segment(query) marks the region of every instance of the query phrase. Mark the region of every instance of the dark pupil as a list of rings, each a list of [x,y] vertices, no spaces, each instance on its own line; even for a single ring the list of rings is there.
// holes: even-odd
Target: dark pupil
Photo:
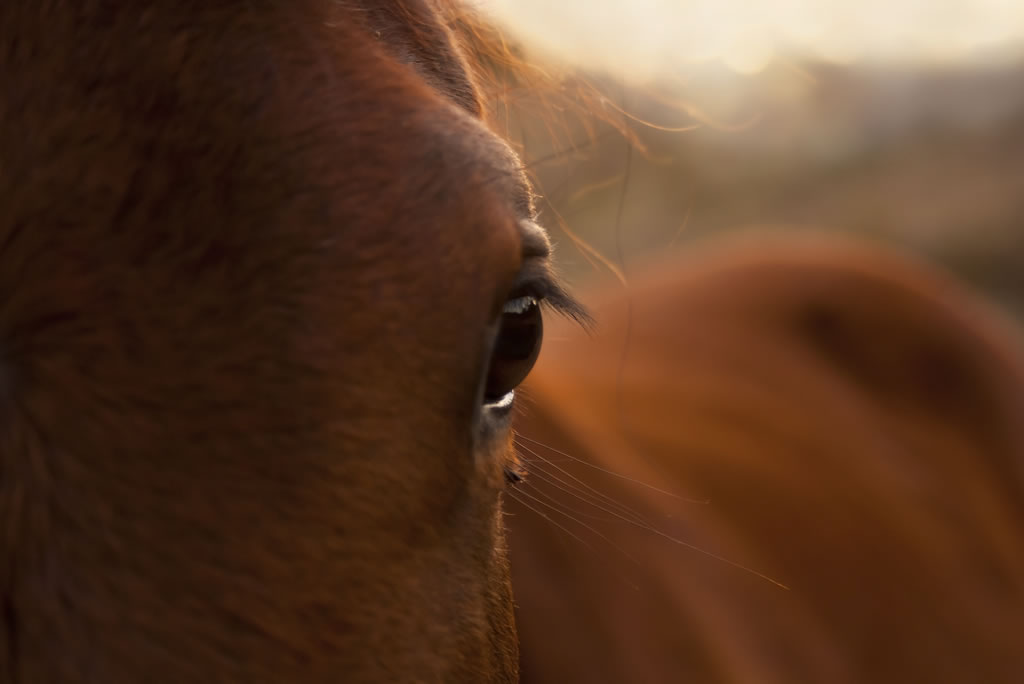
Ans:
[[[531,316],[531,311],[536,307],[531,307],[531,309],[519,314],[513,313],[504,313],[502,319],[502,326],[495,350],[495,358],[507,361],[524,361],[529,359],[534,353],[538,336],[540,331],[539,318]]]
[[[542,316],[538,306],[534,304],[521,313],[503,313],[501,323],[501,327],[493,352],[485,393],[485,399],[491,401],[499,399],[520,384],[532,368],[539,353],[542,336]]]

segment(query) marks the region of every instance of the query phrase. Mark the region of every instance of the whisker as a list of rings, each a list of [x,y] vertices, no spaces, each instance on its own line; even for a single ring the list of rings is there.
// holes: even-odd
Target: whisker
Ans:
[[[791,588],[783,583],[773,578],[750,567],[717,554],[680,539],[652,527],[649,531],[675,544],[680,545],[693,551],[753,575],[778,587],[787,591]]]
[[[682,496],[657,487],[644,482],[596,465],[536,440],[532,439],[521,433],[517,433],[515,439],[524,439],[536,445],[549,450],[572,461],[606,474],[645,488],[671,498],[687,503],[703,505],[710,505],[710,498],[698,499]]]
[[[571,459],[550,459],[543,457],[537,457],[531,458],[521,454],[521,459],[525,462],[530,464],[551,463],[549,464],[564,463],[571,463]]]
[[[509,491],[510,496],[519,504],[543,518],[550,524],[560,529],[571,536],[585,547],[591,551],[595,551],[593,547],[577,535],[564,526],[554,520],[546,513],[515,495],[515,492]],[[635,583],[628,579],[624,572],[616,569],[615,572],[619,580],[626,584],[635,591],[640,591],[640,587]]]
[[[576,513],[597,520],[608,522],[615,522],[622,519],[622,515],[593,501],[587,494],[578,488],[559,484],[560,479],[541,469],[538,464],[533,464],[538,467],[534,470],[528,471],[532,479],[535,477],[568,494],[577,498],[583,502],[615,517],[611,518],[590,514],[586,514],[580,511],[573,510]],[[646,522],[641,519],[637,519],[638,522]]]
[[[523,489],[517,489],[516,493],[527,497],[539,504],[549,509],[561,514],[600,538],[630,561],[639,566],[640,562],[608,537],[592,526],[574,517],[560,507],[562,505],[554,505],[532,495]],[[537,491],[555,504],[558,504],[558,501],[540,491]]]
[[[646,522],[641,514],[637,511],[617,501],[612,497],[598,490],[566,470],[552,463],[552,467],[556,470],[580,485],[584,490],[589,492],[599,500],[602,500],[608,504],[632,516],[639,521]],[[543,461],[545,461],[544,457],[523,444],[517,442],[517,446],[527,451]],[[521,435],[516,435],[517,439]]]
[[[623,521],[640,529],[649,532],[670,542],[748,573],[785,590],[790,589],[787,585],[769,576],[743,564],[707,550],[669,534],[648,523],[639,516],[640,522],[625,516],[617,516]],[[591,527],[577,520],[576,522],[590,529]],[[547,446],[533,440],[529,440],[543,446]],[[612,511],[606,511],[612,514],[617,515]]]
[[[594,550],[592,546],[580,537],[564,526],[552,519],[550,515],[522,500],[518,494],[523,494],[522,489],[507,489],[506,493],[520,504],[543,518],[551,524],[568,534],[588,549],[592,551]]]
[[[635,526],[639,528],[653,533],[659,536],[668,537],[679,543],[687,544],[660,530],[639,516],[635,519],[623,516],[612,510],[600,506],[587,501],[591,505],[613,516],[617,519]],[[533,472],[545,480],[544,476],[553,477],[549,474],[543,474]],[[550,483],[558,488],[565,490],[556,484]],[[587,516],[590,517],[597,517],[597,519],[603,519],[596,516]]]

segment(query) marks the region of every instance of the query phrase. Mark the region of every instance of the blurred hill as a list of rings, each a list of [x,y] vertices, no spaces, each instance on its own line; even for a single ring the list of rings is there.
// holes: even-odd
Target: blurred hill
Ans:
[[[559,227],[560,222],[614,263],[625,262],[627,273],[651,253],[684,248],[689,241],[726,231],[802,229],[848,231],[907,246],[951,267],[1024,316],[1024,64],[915,68],[778,62],[753,77],[710,66],[686,72],[684,80],[629,89],[606,81],[597,86],[614,104],[604,110],[628,125],[640,145],[632,145],[608,126],[572,116],[569,108],[520,99],[505,122],[544,195],[544,219],[559,243],[562,269],[575,282],[601,276]],[[616,113],[619,107],[637,119],[682,131],[659,130]]]

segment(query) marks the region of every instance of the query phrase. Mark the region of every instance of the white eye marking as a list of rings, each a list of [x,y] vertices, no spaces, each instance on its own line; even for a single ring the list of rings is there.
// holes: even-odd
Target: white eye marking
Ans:
[[[499,409],[510,407],[514,399],[515,392],[512,390],[493,402],[485,404],[488,408]]]
[[[532,307],[537,305],[537,301],[535,297],[529,296],[521,296],[506,302],[503,308],[503,313],[520,314],[524,313]]]

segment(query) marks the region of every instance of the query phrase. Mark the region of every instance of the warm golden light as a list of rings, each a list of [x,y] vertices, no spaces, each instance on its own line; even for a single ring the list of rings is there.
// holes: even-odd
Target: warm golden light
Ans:
[[[567,63],[605,72],[634,81],[675,74],[681,66],[717,61],[744,75],[759,72],[778,56],[836,61],[877,61],[915,63],[985,60],[1017,55],[1024,37],[1024,3],[1019,0],[555,0],[482,0],[477,6],[531,46]]]

